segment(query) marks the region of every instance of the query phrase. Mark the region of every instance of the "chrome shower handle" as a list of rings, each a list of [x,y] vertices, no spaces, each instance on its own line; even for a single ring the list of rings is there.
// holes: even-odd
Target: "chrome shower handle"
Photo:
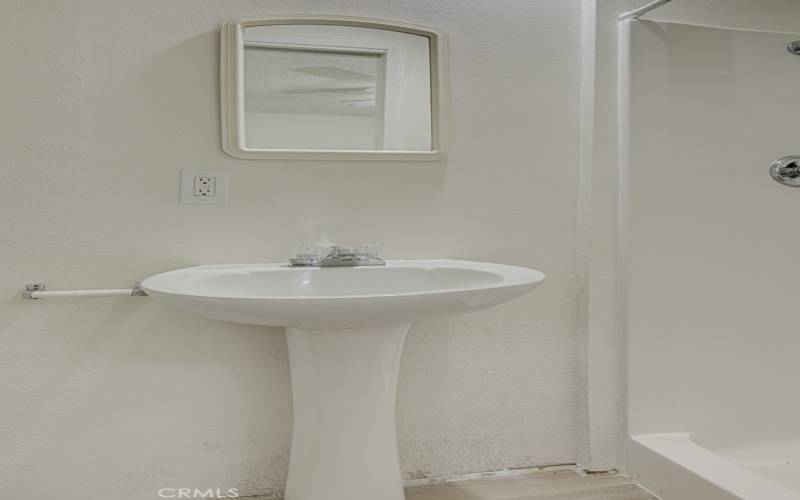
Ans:
[[[800,156],[796,155],[791,155],[780,158],[771,164],[770,169],[770,174],[774,180],[782,184],[793,187],[800,187]]]

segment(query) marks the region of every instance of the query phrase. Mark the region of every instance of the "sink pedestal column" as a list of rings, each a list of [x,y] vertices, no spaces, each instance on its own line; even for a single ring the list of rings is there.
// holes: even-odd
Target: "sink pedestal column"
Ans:
[[[342,330],[307,330],[286,327],[290,359],[294,412],[294,423],[289,471],[285,500],[404,500],[397,449],[395,417],[397,379],[403,346],[410,324]]]

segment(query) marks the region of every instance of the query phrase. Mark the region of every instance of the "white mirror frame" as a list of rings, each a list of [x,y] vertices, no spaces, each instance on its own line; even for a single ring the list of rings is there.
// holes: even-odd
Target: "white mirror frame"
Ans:
[[[222,147],[225,152],[235,157],[243,159],[336,160],[432,161],[444,158],[447,129],[446,125],[448,113],[447,36],[442,32],[431,28],[397,22],[355,17],[321,16],[271,16],[225,22],[221,29],[221,76],[220,85],[222,124]],[[427,37],[430,41],[431,115],[431,151],[351,150],[252,149],[245,146],[244,84],[244,29],[249,27],[287,24],[311,24],[352,26],[403,32]]]

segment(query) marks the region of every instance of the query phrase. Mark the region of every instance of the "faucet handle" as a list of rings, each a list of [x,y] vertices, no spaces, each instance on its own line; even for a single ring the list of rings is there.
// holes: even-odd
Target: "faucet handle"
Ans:
[[[290,267],[323,267],[385,265],[385,261],[381,256],[381,245],[362,245],[356,248],[343,247],[334,245],[328,246],[323,246],[311,244],[304,244],[298,246],[290,259]]]
[[[327,252],[323,253],[321,247],[311,244],[304,244],[296,246],[293,256],[289,259],[292,266],[316,266],[327,254]]]
[[[365,244],[367,245],[362,245],[356,248],[356,257],[362,265],[382,265],[386,263],[382,257],[382,249],[381,245],[373,244]]]

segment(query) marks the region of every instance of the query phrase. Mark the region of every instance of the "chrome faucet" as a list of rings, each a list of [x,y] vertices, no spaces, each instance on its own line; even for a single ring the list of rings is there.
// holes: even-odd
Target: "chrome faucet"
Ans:
[[[352,248],[336,246],[322,247],[311,245],[301,245],[290,260],[290,266],[295,267],[341,267],[374,266],[385,265],[385,261],[381,256],[380,246],[374,245],[366,245],[356,248]]]

